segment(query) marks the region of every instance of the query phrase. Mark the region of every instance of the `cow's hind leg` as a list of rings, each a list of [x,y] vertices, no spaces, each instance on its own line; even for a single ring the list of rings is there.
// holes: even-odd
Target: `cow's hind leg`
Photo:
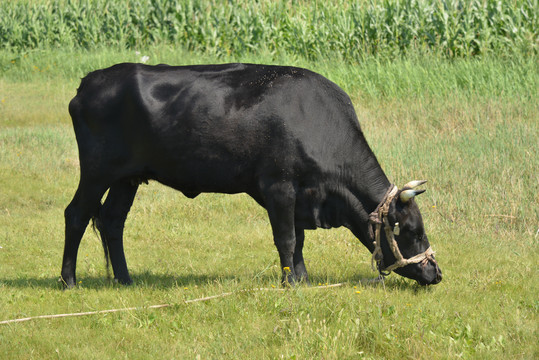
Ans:
[[[123,233],[125,221],[132,204],[138,188],[138,184],[126,180],[114,184],[110,189],[106,199],[99,212],[96,222],[97,227],[100,232],[105,252],[105,256],[109,256],[113,269],[115,280],[123,284],[131,284],[132,282],[127,267],[123,245]]]
[[[296,238],[294,222],[295,202],[295,193],[292,185],[287,183],[275,183],[263,190],[264,202],[271,223],[275,244],[279,253],[281,268],[283,273],[282,278],[283,285],[295,285],[296,281],[296,273],[294,267],[294,253],[296,245]]]
[[[81,239],[91,218],[96,216],[99,210],[101,198],[108,187],[100,185],[96,182],[80,180],[79,186],[71,202],[65,210],[65,240],[63,257],[61,275],[61,280],[65,287],[72,287],[76,285],[76,268],[77,254]]]

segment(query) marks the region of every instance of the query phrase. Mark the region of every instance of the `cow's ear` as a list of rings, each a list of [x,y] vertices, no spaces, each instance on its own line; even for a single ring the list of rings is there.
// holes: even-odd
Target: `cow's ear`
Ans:
[[[409,189],[401,191],[399,197],[401,201],[401,202],[406,203],[411,199],[417,195],[418,195],[426,191],[427,190],[422,189],[420,190]]]

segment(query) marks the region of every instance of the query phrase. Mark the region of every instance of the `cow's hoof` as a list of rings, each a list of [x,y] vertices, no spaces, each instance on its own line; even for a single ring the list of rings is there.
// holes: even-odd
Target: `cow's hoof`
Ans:
[[[114,282],[119,284],[128,286],[133,284],[133,282],[131,278],[124,279],[120,279],[116,278],[115,277]]]
[[[71,279],[65,280],[61,275],[58,280],[58,283],[60,283],[63,291],[64,290],[71,289],[75,287],[76,283],[74,279],[69,280]]]

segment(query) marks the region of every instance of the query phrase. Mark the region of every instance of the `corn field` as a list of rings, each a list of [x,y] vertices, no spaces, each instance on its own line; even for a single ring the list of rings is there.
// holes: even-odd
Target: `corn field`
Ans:
[[[414,51],[439,54],[451,58],[468,57],[487,54],[498,56],[510,56],[514,54],[535,55],[538,50],[538,26],[539,12],[537,0],[441,0],[327,1],[173,0],[42,0],[38,1],[18,0],[0,2],[0,49],[16,52],[31,49],[66,47],[92,49],[101,46],[115,46],[131,49],[139,49],[158,44],[170,44],[190,51],[205,52],[220,55],[239,55],[264,51],[274,54],[293,54],[310,59],[339,57],[343,60],[353,62],[369,55],[399,56]]]

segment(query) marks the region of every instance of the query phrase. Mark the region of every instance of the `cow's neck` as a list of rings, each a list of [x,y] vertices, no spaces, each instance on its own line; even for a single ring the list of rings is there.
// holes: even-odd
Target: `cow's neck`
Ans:
[[[358,167],[358,171],[355,175],[356,181],[353,182],[357,185],[350,188],[357,200],[352,212],[353,214],[350,220],[349,228],[360,241],[372,252],[374,248],[370,234],[369,214],[376,209],[378,205],[383,199],[391,184],[372,152],[363,158]]]

